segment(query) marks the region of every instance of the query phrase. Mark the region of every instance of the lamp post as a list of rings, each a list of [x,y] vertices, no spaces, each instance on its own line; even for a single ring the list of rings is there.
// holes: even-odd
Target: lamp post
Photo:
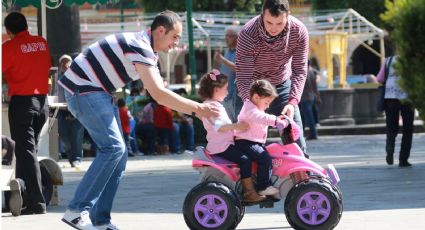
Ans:
[[[196,64],[194,50],[193,39],[193,35],[192,14],[192,0],[186,0],[187,18],[188,39],[189,47],[189,66],[190,70],[189,72],[191,76],[191,94],[195,94],[195,90],[196,70]]]

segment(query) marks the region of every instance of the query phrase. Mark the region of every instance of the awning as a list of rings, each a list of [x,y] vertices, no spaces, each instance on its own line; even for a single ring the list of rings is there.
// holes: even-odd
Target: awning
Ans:
[[[46,2],[47,8],[55,8],[59,7],[63,2],[67,5],[77,4],[78,5],[82,5],[87,2],[87,3],[92,4],[98,3],[103,4],[107,2],[113,2],[115,1],[105,0],[43,0]],[[31,5],[35,7],[40,8],[42,0],[2,0],[2,3],[4,7],[8,8],[12,5],[18,5],[22,7],[25,7]]]

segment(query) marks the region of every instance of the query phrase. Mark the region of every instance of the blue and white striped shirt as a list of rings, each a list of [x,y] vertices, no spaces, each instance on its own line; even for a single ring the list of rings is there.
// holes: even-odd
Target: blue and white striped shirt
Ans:
[[[158,58],[158,54],[152,50],[150,30],[139,32],[129,32],[110,35],[94,43],[87,48],[74,59],[70,67],[58,83],[72,94],[76,92],[85,93],[99,91],[103,91],[111,93],[122,87],[129,82],[140,79],[134,64],[137,63],[154,67],[159,71],[157,66]]]

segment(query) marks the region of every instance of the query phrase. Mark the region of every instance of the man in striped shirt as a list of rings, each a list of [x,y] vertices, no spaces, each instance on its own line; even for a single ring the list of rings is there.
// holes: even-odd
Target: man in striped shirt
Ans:
[[[294,119],[301,128],[302,124],[298,106],[302,93],[307,75],[308,45],[308,31],[301,21],[290,15],[288,0],[265,0],[262,10],[262,14],[253,18],[244,26],[239,35],[236,52],[236,77],[238,90],[242,99],[245,100],[249,98],[249,87],[252,82],[259,79],[265,79],[271,82],[276,88],[279,95],[273,102],[267,112],[276,115],[284,114]],[[301,147],[305,152],[306,148],[304,137],[301,134],[299,142]]]
[[[111,93],[122,87],[127,83],[138,79],[142,80],[146,89],[157,102],[178,111],[189,114],[195,114],[199,117],[208,117],[218,115],[218,108],[209,104],[200,104],[182,97],[165,88],[157,66],[159,51],[169,52],[179,42],[182,32],[182,25],[180,17],[172,11],[163,11],[153,21],[150,29],[146,31],[116,34],[108,36],[91,45],[75,58],[69,69],[58,82],[65,90],[65,96],[69,110],[81,123],[86,129],[98,147],[96,156],[87,172],[82,179],[73,198],[70,202],[62,220],[76,229],[104,229],[113,230],[118,228],[112,224],[110,215],[113,202],[121,178],[124,172],[127,160],[127,153],[120,126],[120,122],[117,108],[113,104]]]

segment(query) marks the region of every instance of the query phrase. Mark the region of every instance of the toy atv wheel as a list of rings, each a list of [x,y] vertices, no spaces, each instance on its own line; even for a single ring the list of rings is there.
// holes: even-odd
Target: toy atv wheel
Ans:
[[[46,168],[42,166],[40,166],[41,176],[42,188],[42,192],[47,206],[49,205],[53,194],[53,183],[50,175]]]
[[[197,230],[209,230],[213,229],[228,230],[235,229],[242,218],[243,214],[241,216],[240,202],[234,192],[224,184],[217,182],[205,182],[200,184],[199,184],[190,191],[186,197],[184,202],[183,209],[184,218],[187,225],[190,229]]]
[[[284,209],[285,211],[286,217],[290,225],[295,229],[308,229],[327,230],[335,228],[341,217],[343,208],[342,199],[338,190],[325,180],[323,180],[310,178],[294,186],[289,192],[285,201]]]

